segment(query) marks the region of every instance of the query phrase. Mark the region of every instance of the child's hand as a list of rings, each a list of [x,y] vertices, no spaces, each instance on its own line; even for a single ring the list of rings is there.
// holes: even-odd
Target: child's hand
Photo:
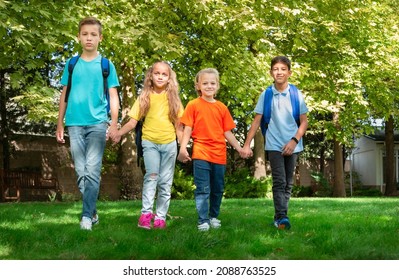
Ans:
[[[187,161],[191,161],[191,159],[188,152],[186,151],[188,150],[181,150],[179,153],[179,154],[177,158],[180,162],[186,163]]]
[[[253,151],[249,148],[251,147],[246,147],[244,146],[239,152],[241,157],[245,159],[246,159],[253,156]]]

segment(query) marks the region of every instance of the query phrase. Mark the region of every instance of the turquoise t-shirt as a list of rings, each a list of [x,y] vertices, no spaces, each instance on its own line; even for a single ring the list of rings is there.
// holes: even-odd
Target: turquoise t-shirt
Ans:
[[[72,85],[68,100],[65,116],[65,126],[82,126],[93,125],[108,121],[107,102],[103,87],[103,80],[101,64],[101,55],[98,55],[96,58],[90,61],[86,61],[79,57],[72,74]],[[119,83],[115,67],[111,61],[110,64],[110,73],[108,77],[108,88],[119,87]],[[69,78],[68,66],[69,60],[67,60],[61,80],[61,84],[65,86],[68,84],[68,76]]]
[[[289,90],[289,86],[281,93],[277,91],[273,84],[272,88],[273,94],[270,123],[266,132],[265,142],[265,150],[270,151],[282,151],[282,147],[289,142],[292,137],[296,134],[298,127],[292,113],[292,108]],[[265,91],[260,96],[254,111],[255,113],[263,115],[264,99]],[[300,108],[300,114],[304,114],[308,112],[308,109],[305,103],[303,96],[298,89],[298,96]],[[301,138],[294,151],[294,153],[301,152],[303,149],[303,142]]]

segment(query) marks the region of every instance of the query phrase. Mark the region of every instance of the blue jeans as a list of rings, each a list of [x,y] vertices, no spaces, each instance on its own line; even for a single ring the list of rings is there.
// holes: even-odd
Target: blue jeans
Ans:
[[[275,211],[274,219],[277,220],[283,218],[288,218],[288,206],[291,195],[293,184],[293,176],[298,156],[298,153],[295,153],[290,156],[284,156],[278,151],[268,151],[268,158],[271,166],[273,186],[272,185],[273,199]]]
[[[87,126],[70,126],[68,128],[72,158],[74,162],[78,187],[83,197],[83,204],[82,217],[84,216],[90,218],[96,213],[96,204],[98,197],[100,184],[101,174],[102,160],[106,142],[106,136],[107,122],[95,125]]]
[[[173,181],[177,152],[177,143],[176,141],[166,144],[156,144],[143,139],[142,143],[145,168],[142,199],[142,207],[141,214],[153,213],[153,209],[156,192],[158,189],[156,205],[156,218],[165,220],[169,207],[171,195],[171,189]]]
[[[195,197],[196,208],[198,215],[198,224],[209,223],[209,218],[218,218],[224,190],[224,179],[226,168],[226,166],[222,164],[217,164],[202,160],[193,160],[193,165],[194,181],[196,188],[194,195]]]

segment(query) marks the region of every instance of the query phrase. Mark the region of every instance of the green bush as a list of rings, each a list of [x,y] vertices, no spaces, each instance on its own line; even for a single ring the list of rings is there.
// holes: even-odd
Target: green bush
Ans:
[[[172,189],[172,198],[177,199],[193,199],[194,197],[194,192],[195,188],[193,176],[189,174],[187,174],[185,170],[178,165],[176,165]]]
[[[333,192],[331,187],[328,181],[322,173],[313,171],[310,176],[314,179],[317,184],[317,189],[314,193],[314,196],[321,197],[331,197]]]
[[[255,179],[248,169],[242,168],[229,175],[226,175],[225,181],[225,185],[224,198],[258,198],[271,197],[272,180],[270,176],[265,178]]]
[[[313,195],[313,191],[311,187],[309,186],[293,186],[292,193],[292,197],[312,197]]]

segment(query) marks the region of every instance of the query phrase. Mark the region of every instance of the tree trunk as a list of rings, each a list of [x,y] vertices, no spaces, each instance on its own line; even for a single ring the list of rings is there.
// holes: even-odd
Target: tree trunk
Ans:
[[[385,123],[385,137],[386,155],[385,178],[386,185],[385,190],[385,195],[390,196],[397,195],[396,184],[395,172],[394,141],[394,120],[392,114]]]
[[[336,140],[334,140],[334,174],[335,172],[334,181],[333,196],[336,197],[346,197],[346,193],[344,181],[344,175],[343,160],[342,145]]]
[[[254,178],[259,179],[263,177],[266,177],[266,170],[265,149],[265,145],[264,138],[262,134],[260,128],[255,135],[254,140],[254,164],[255,168],[254,173]]]
[[[137,161],[136,147],[134,139],[134,133],[130,132],[125,134],[121,141],[120,158],[120,166],[121,199],[140,199],[141,195],[143,178],[143,170],[138,166]],[[137,97],[134,86],[134,69],[126,67],[126,65],[122,65],[123,81],[124,86],[122,90],[122,125],[129,120],[128,113]]]
[[[10,167],[10,148],[9,135],[10,133],[7,118],[7,112],[6,108],[7,98],[5,72],[1,70],[0,75],[0,112],[1,116],[0,131],[0,141],[2,145],[3,155],[2,169],[9,169]]]

